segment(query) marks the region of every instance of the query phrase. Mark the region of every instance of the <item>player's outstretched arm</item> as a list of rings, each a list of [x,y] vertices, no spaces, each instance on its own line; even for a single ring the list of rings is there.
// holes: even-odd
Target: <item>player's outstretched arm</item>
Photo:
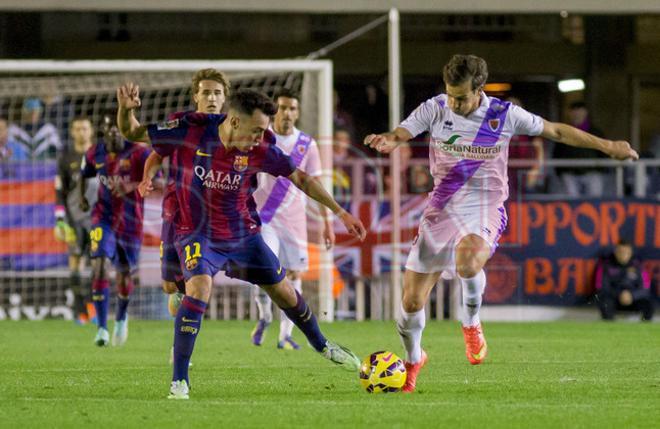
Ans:
[[[138,190],[141,196],[144,197],[150,194],[150,192],[154,189],[152,181],[153,177],[157,174],[162,165],[163,157],[155,152],[151,152],[147,159],[145,163],[144,169],[143,176],[142,180],[138,186]]]
[[[139,96],[139,86],[129,82],[117,88],[118,111],[117,114],[117,121],[120,132],[124,138],[130,141],[150,143],[150,141],[146,127],[141,125],[134,114],[134,109],[140,107],[141,103]]]
[[[366,237],[366,229],[360,220],[356,218],[341,207],[334,199],[324,188],[318,179],[305,173],[297,168],[288,178],[294,185],[300,189],[311,198],[328,208],[337,215],[345,226],[349,233],[363,241]]]
[[[598,150],[617,160],[626,160],[628,159],[636,160],[640,157],[635,150],[631,148],[630,144],[626,141],[620,140],[614,141],[601,138],[588,133],[566,124],[551,122],[544,120],[544,128],[541,137],[572,146]]]
[[[380,134],[371,134],[365,137],[364,144],[376,150],[381,153],[390,153],[399,146],[399,145],[408,141],[413,137],[407,129],[398,126],[394,131]]]

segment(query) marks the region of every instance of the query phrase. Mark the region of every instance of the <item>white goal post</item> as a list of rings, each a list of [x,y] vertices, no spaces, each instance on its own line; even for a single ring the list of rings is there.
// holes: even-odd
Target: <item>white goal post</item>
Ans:
[[[57,118],[62,142],[66,139],[66,125],[73,115],[84,115],[97,119],[104,109],[114,103],[114,92],[117,85],[130,79],[139,83],[142,91],[148,91],[150,107],[143,107],[139,113],[139,119],[145,123],[163,119],[169,113],[189,107],[189,87],[192,74],[199,69],[212,67],[225,72],[234,87],[249,87],[262,90],[272,96],[278,88],[294,86],[301,94],[302,107],[299,127],[316,138],[320,148],[323,165],[323,183],[328,191],[332,191],[333,82],[333,66],[330,60],[293,60],[96,60],[74,61],[28,60],[0,60],[0,116],[14,123],[20,122],[21,107],[27,97],[42,97],[46,95],[65,95],[65,102],[52,112],[53,118]],[[331,251],[326,251],[324,246],[319,246],[321,254],[319,289],[319,320],[332,321],[334,317],[334,301],[332,293],[332,273],[333,259]],[[16,295],[21,282],[16,282],[16,286],[9,293]],[[16,278],[24,278],[28,273],[22,269]],[[2,276],[11,276],[13,271],[10,266]],[[178,88],[170,91],[169,86]]]

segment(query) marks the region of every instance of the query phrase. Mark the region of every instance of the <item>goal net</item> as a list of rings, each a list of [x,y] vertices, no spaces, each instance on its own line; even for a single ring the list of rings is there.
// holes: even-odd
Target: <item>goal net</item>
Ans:
[[[193,73],[202,68],[213,67],[226,73],[233,89],[250,88],[262,91],[271,96],[281,88],[290,88],[300,93],[302,109],[298,127],[315,137],[321,148],[325,172],[330,171],[331,160],[330,151],[332,131],[332,64],[328,61],[292,60],[265,61],[0,61],[0,118],[4,118],[13,147],[3,149],[0,158],[0,309],[0,319],[61,317],[71,318],[72,295],[69,286],[68,254],[66,246],[53,237],[54,223],[56,156],[69,142],[68,129],[71,118],[86,115],[96,127],[104,112],[116,106],[116,87],[130,80],[140,85],[142,105],[137,115],[142,124],[163,121],[169,113],[193,109],[190,86]],[[144,240],[140,261],[140,288],[133,294],[130,311],[138,318],[167,318],[165,295],[161,291],[158,246],[160,239],[160,195],[156,194],[145,202]],[[229,319],[255,318],[256,310],[251,297],[253,289],[219,274],[209,311],[210,317]],[[309,288],[322,319],[333,320],[333,308],[330,254],[321,250],[317,266],[310,266]],[[329,188],[329,174],[323,177]],[[310,213],[309,217],[313,228],[314,214]],[[91,275],[86,268],[82,277]]]

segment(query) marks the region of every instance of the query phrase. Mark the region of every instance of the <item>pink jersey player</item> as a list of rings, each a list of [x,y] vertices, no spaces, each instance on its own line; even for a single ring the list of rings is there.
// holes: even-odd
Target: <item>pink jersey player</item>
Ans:
[[[481,58],[471,55],[454,55],[442,70],[446,93],[427,100],[392,132],[367,136],[364,143],[386,154],[422,132],[430,133],[430,162],[435,184],[406,264],[401,312],[397,318],[397,328],[406,352],[407,381],[403,388],[405,392],[414,392],[418,373],[428,359],[421,345],[421,338],[425,323],[424,306],[434,285],[443,271],[457,275],[463,294],[463,331],[468,361],[473,365],[482,363],[488,353],[479,315],[486,278],[483,268],[495,249],[507,220],[503,204],[508,196],[507,163],[509,141],[514,134],[537,135],[560,143],[599,150],[616,159],[636,159],[638,155],[627,142],[604,140],[564,124],[549,122],[516,106],[485,95],[483,90],[488,74],[486,62]]]
[[[285,177],[278,178],[265,174],[259,174],[259,188],[254,195],[262,225],[261,233],[265,241],[287,271],[287,279],[297,291],[302,292],[301,273],[308,270],[307,205],[308,200],[303,192],[298,189]],[[274,96],[278,109],[272,125],[277,147],[290,157],[296,167],[311,176],[317,177],[321,175],[321,163],[317,144],[310,136],[295,127],[295,123],[299,116],[300,97],[291,90],[282,90]],[[260,291],[256,299],[259,312],[259,320],[251,335],[253,344],[261,346],[267,328],[272,321],[271,302],[267,294]],[[283,313],[280,322],[280,331],[277,347],[296,350],[300,347],[291,337],[293,324]],[[323,234],[327,245],[333,245],[334,239],[331,227],[325,216],[325,209],[321,207],[324,220]]]
[[[304,271],[308,270],[307,244],[307,199],[305,195],[285,178],[279,179],[267,174],[259,174],[259,186],[254,196],[262,223],[262,235],[276,235],[281,247],[280,260],[285,268],[289,270]],[[308,135],[294,127],[292,134],[282,135],[273,130],[276,138],[276,144],[285,154],[289,155],[299,169],[305,171],[308,175],[317,177],[321,175],[321,166],[318,148],[316,142]]]
[[[417,135],[425,131],[430,133],[430,149],[429,154],[434,187],[421,223],[420,232],[405,267],[420,273],[431,273],[437,271],[449,271],[453,276],[455,268],[454,248],[463,237],[473,234],[485,239],[493,252],[507,221],[504,203],[508,196],[507,160],[509,143],[514,134],[539,135],[543,129],[542,119],[510,103],[486,96],[482,91],[477,109],[467,117],[454,113],[448,105],[448,97],[445,93],[432,98],[421,104],[400,126],[412,135]]]

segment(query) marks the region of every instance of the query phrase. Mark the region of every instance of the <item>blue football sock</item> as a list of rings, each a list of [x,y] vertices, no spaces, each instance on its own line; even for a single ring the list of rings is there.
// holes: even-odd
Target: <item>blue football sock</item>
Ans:
[[[126,319],[127,309],[130,299],[127,297],[125,298],[121,296],[118,296],[117,299],[118,300],[117,304],[116,321],[121,321]]]
[[[208,303],[185,295],[178,310],[175,322],[174,345],[173,381],[185,380],[190,385],[188,374],[188,369],[196,338],[199,332],[204,313]]]
[[[116,321],[121,321],[126,319],[126,315],[127,307],[129,303],[131,294],[134,289],[134,284],[132,278],[124,278],[118,285],[118,295],[117,293],[118,302],[116,316]]]
[[[93,287],[92,296],[97,315],[97,324],[99,328],[107,329],[107,319],[109,304],[109,280],[93,280]]]
[[[286,315],[303,333],[309,342],[317,351],[321,352],[325,347],[327,341],[321,332],[318,324],[316,318],[298,291],[296,291],[297,303],[294,307],[282,309]]]

